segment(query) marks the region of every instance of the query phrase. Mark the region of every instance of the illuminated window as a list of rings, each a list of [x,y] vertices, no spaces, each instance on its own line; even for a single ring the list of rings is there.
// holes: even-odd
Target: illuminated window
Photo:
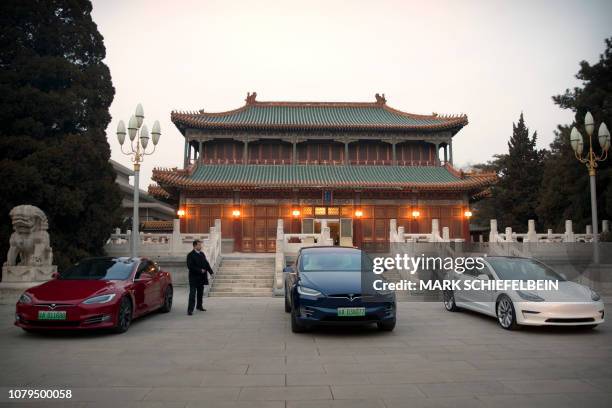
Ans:
[[[305,216],[312,215],[312,207],[303,207],[302,210],[302,214]]]
[[[315,207],[315,215],[326,215],[326,207]]]
[[[353,214],[353,208],[349,206],[344,206],[342,207],[341,208],[341,215],[351,217]]]
[[[327,209],[327,213],[328,215],[332,215],[336,216],[339,215],[339,208],[337,207],[328,207]]]

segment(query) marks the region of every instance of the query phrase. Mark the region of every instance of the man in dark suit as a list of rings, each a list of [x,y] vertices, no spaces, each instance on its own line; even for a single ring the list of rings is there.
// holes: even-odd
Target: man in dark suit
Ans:
[[[203,307],[203,297],[204,285],[209,285],[207,273],[214,274],[212,269],[202,249],[202,242],[196,239],[193,243],[193,249],[187,256],[187,265],[189,272],[189,286],[188,315],[192,315],[197,299],[197,309],[201,311],[207,311]]]

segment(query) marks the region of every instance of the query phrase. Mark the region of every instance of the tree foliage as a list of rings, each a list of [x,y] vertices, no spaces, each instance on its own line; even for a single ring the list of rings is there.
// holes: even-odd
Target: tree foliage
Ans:
[[[530,136],[522,112],[517,123],[513,125],[513,131],[508,144],[508,153],[494,156],[494,160],[474,167],[478,169],[497,172],[499,179],[498,183],[491,188],[491,197],[476,204],[476,222],[485,226],[489,219],[497,219],[500,227],[512,227],[514,231],[526,232],[528,220],[537,218],[535,210],[537,203],[539,186],[541,186],[544,152],[536,148],[537,131]]]
[[[596,128],[593,138],[593,147],[597,154],[602,154],[596,135],[600,124],[603,120],[610,128],[612,124],[612,38],[605,40],[606,48],[597,64],[591,65],[587,61],[582,61],[576,77],[583,82],[582,86],[566,90],[564,94],[554,96],[553,101],[563,109],[571,109],[575,114],[575,122],[571,125],[560,125],[551,146],[551,154],[546,161],[543,180],[537,212],[542,220],[552,228],[562,229],[564,220],[569,219],[574,221],[575,231],[583,231],[586,225],[591,223],[589,179],[587,168],[576,159],[569,143],[569,134],[573,125],[577,126],[583,135],[587,135],[584,129],[584,118],[587,111],[591,112],[595,118]],[[612,215],[612,168],[610,163],[612,159],[598,163],[597,180],[598,204],[599,219],[609,219]],[[585,139],[585,150],[588,150],[589,140]]]
[[[12,229],[8,213],[12,207],[21,204],[30,204],[40,207],[48,216],[55,263],[62,268],[82,256],[102,254],[104,243],[120,213],[120,193],[114,181],[114,171],[109,163],[110,149],[104,132],[110,120],[109,107],[115,94],[109,70],[103,62],[105,51],[103,39],[91,17],[92,4],[86,0],[3,0],[0,5],[0,197],[0,262],[4,262]]]

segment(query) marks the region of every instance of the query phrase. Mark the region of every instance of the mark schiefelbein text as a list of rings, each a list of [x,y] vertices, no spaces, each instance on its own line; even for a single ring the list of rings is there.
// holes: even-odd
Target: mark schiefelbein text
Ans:
[[[416,282],[403,279],[397,282],[389,282],[382,280],[375,280],[373,283],[373,289],[377,291],[392,291],[397,290],[402,291],[421,290],[437,290],[450,291],[472,290],[505,291],[511,290],[520,291],[545,291],[558,290],[558,281],[554,280],[453,280],[423,280]]]

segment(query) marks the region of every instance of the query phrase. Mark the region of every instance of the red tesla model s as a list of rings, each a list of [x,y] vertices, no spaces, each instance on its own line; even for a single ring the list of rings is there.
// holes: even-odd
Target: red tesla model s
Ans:
[[[127,331],[132,319],[156,310],[163,312],[170,312],[172,305],[173,289],[170,273],[161,270],[155,262],[144,258],[123,258],[100,257],[84,259],[60,274],[55,274],[52,280],[26,290],[19,299],[16,306],[15,324],[27,331],[35,331],[43,329],[78,329],[109,328],[120,333]]]

